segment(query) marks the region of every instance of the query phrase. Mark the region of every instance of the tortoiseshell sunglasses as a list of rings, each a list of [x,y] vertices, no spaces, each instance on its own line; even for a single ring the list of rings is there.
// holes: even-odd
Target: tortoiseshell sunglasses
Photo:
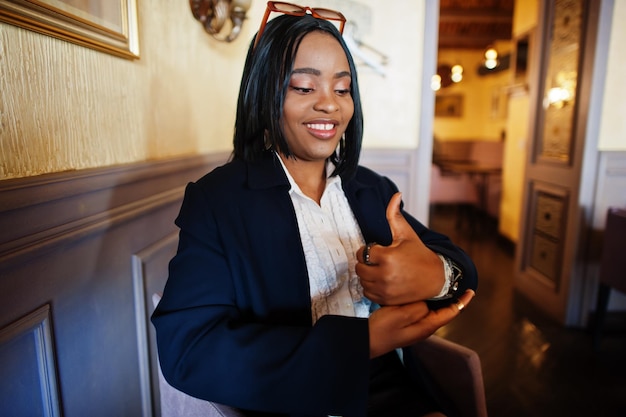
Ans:
[[[255,43],[253,49],[255,49],[263,33],[271,12],[276,12],[289,15],[298,16],[303,16],[309,12],[314,17],[320,19],[340,22],[339,31],[342,35],[346,20],[343,14],[337,11],[323,8],[313,8],[306,6],[301,6],[289,3],[283,2],[268,1],[266,10],[260,27],[256,36]]]

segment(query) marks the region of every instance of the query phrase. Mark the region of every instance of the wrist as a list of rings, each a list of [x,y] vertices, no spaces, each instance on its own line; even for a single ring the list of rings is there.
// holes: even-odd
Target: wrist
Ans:
[[[455,296],[459,289],[460,281],[462,278],[462,272],[460,268],[452,261],[448,258],[440,254],[437,254],[441,261],[443,265],[444,273],[444,278],[445,282],[441,290],[438,295],[431,299],[445,299],[450,298]]]

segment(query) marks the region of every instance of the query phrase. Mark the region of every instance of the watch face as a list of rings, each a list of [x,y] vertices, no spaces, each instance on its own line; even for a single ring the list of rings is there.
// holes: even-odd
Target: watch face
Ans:
[[[452,272],[452,282],[454,283],[458,283],[458,281],[462,279],[462,271],[460,267],[453,261],[449,260],[449,264],[451,268]],[[458,290],[458,286],[457,284],[457,288]]]

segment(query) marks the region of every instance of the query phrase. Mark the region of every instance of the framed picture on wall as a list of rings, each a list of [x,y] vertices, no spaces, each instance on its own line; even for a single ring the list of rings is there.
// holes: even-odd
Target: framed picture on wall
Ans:
[[[519,37],[515,40],[514,63],[513,71],[514,73],[514,83],[526,84],[527,82],[529,63],[530,33],[526,33],[525,35]]]
[[[511,83],[508,88],[510,96],[519,95],[525,95],[529,93],[529,84],[528,79],[531,65],[530,58],[532,54],[533,40],[535,28],[521,35],[520,35],[513,40],[514,50],[512,56],[511,64],[513,75]]]
[[[0,21],[97,50],[129,59],[139,58],[139,54],[136,0],[0,0]]]
[[[444,95],[437,95],[435,98],[435,117],[462,117],[463,103],[463,95],[459,94],[448,94]]]

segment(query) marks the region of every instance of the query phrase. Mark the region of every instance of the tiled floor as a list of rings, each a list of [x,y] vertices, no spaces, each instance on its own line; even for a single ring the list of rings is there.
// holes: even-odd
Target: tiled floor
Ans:
[[[473,257],[479,272],[479,289],[476,297],[460,317],[439,331],[439,335],[476,350],[481,358],[483,369],[488,408],[490,417],[553,417],[622,417],[626,416],[626,317],[613,315],[607,319],[605,335],[597,352],[593,350],[590,334],[584,329],[565,328],[543,315],[527,300],[515,291],[513,284],[513,256],[497,236],[497,227],[492,223],[471,233],[466,228],[456,228],[456,211],[449,208],[434,207],[431,214],[430,227],[447,234]]]

